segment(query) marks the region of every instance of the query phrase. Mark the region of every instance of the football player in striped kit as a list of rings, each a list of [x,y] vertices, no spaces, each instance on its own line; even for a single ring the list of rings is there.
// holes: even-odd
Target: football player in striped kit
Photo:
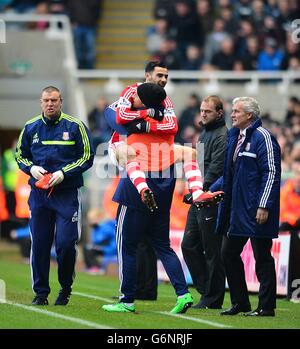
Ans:
[[[134,304],[136,285],[136,249],[142,231],[149,236],[158,256],[163,263],[177,296],[177,302],[171,313],[184,313],[193,303],[192,297],[188,290],[180,262],[177,256],[170,246],[169,231],[170,208],[175,184],[174,167],[175,158],[174,153],[174,137],[177,131],[177,121],[171,100],[167,96],[163,102],[163,112],[161,117],[159,109],[150,108],[143,110],[133,110],[132,105],[140,84],[135,84],[126,88],[121,95],[116,108],[117,123],[123,125],[135,122],[136,129],[127,139],[127,144],[135,149],[137,161],[133,165],[130,160],[126,164],[129,177],[121,179],[113,200],[119,203],[116,232],[118,245],[120,288],[121,294],[119,303],[112,305],[104,305],[102,309],[112,312],[132,312],[136,310]],[[162,87],[166,85],[168,74],[166,66],[159,62],[150,62],[146,67],[146,82],[156,84]],[[145,191],[149,189],[155,196],[155,201],[159,209],[151,213],[147,210],[136,188],[132,183],[136,182],[141,194],[143,189],[142,181],[135,182],[140,170],[142,172],[147,171],[148,176],[147,180],[141,176],[146,184]],[[198,183],[200,192],[201,174],[199,170],[199,182],[195,179],[194,172],[190,176]],[[147,99],[148,93],[144,95],[142,91],[139,95],[142,100]],[[146,101],[144,104],[149,105]],[[194,163],[198,165],[194,159]]]

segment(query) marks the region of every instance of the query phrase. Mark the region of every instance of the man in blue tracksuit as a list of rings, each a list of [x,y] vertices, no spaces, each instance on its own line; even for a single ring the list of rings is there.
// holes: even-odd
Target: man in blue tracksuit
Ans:
[[[61,92],[55,87],[49,86],[43,89],[41,97],[41,105],[42,113],[28,121],[21,132],[17,145],[16,160],[21,170],[31,176],[29,182],[31,189],[29,200],[30,214],[30,229],[32,242],[31,261],[33,284],[33,290],[36,295],[32,301],[32,305],[48,305],[47,297],[50,292],[49,281],[50,255],[51,246],[54,238],[58,265],[58,279],[61,286],[55,305],[64,305],[68,303],[75,273],[76,245],[80,237],[81,227],[81,211],[80,188],[83,184],[82,173],[93,165],[94,151],[91,145],[90,134],[86,126],[78,119],[61,112],[62,101]],[[36,181],[42,179],[46,173],[52,173],[52,177],[49,183],[49,190],[38,189],[35,185]]]
[[[266,129],[262,127],[262,123],[259,117],[260,109],[256,100],[250,97],[241,97],[233,100],[232,117],[233,128],[229,132],[228,136],[223,175],[210,189],[215,190],[221,186],[225,193],[225,200],[220,204],[217,225],[217,233],[225,235],[223,239],[222,253],[231,299],[232,307],[221,312],[221,315],[235,315],[241,312],[248,312],[246,316],[274,316],[276,305],[276,277],[274,260],[271,254],[272,239],[278,238],[281,166],[281,153],[279,144],[273,135]],[[251,308],[248,294],[243,262],[240,255],[249,237],[251,242],[256,264],[256,274],[260,284],[258,296],[259,300],[257,309],[251,312]]]

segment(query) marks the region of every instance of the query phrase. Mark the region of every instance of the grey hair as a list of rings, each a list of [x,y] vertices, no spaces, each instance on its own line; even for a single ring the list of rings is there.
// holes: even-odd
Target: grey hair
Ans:
[[[259,118],[260,114],[260,108],[258,102],[254,98],[250,97],[238,97],[234,99],[232,103],[233,105],[239,102],[242,102],[243,104],[243,108],[246,113],[252,113],[252,119],[255,120]]]

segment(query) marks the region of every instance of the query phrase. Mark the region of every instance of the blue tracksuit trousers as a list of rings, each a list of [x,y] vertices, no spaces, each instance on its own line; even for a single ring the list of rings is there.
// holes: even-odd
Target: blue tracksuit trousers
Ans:
[[[161,261],[174,288],[178,297],[188,292],[188,288],[185,279],[181,264],[176,254],[170,246],[169,233],[170,212],[156,212],[152,213],[135,209],[124,205],[119,205],[117,215],[116,238],[118,251],[120,290],[122,294],[121,302],[130,303],[134,302],[136,287],[136,251],[141,231],[147,233],[151,240],[158,257]]]
[[[58,279],[62,288],[70,288],[72,284],[75,275],[76,245],[80,237],[81,229],[81,209],[80,190],[75,188],[56,191],[56,187],[48,198],[48,191],[32,188],[29,200],[29,204],[31,216],[29,222],[32,242],[31,251],[31,262],[33,285],[33,290],[37,295],[46,296],[50,293],[49,279],[50,259],[50,251],[54,240],[58,266]]]

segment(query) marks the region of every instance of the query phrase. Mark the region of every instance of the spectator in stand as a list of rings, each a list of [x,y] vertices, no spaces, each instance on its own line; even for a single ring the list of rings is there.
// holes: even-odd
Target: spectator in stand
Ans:
[[[282,0],[278,0],[278,3],[279,15],[276,19],[276,22],[280,30],[287,31],[291,28],[291,22],[295,19],[299,18],[299,3],[298,6],[298,11],[294,9],[294,12],[291,5],[293,1]]]
[[[203,63],[202,51],[200,47],[198,45],[194,44],[190,44],[187,46],[186,53],[186,57],[183,61],[181,67],[182,70],[192,70],[197,71],[201,70],[201,67]],[[194,82],[198,80],[196,80],[182,80],[188,82]]]
[[[117,263],[117,249],[115,237],[115,219],[108,219],[105,212],[100,209],[91,209],[87,215],[88,223],[92,229],[91,234],[90,242],[86,244],[83,248],[83,253],[85,264],[87,268],[87,272],[94,274],[103,274],[106,272],[107,268],[110,263]]]
[[[181,66],[182,58],[182,57],[177,47],[177,43],[174,38],[170,37],[167,37],[166,39],[162,41],[159,52],[153,57],[153,60],[157,60],[162,62],[169,67],[170,70],[179,70]]]
[[[168,24],[165,18],[160,18],[155,20],[155,24],[147,29],[146,36],[147,44],[147,48],[150,54],[156,54],[159,52],[162,42],[167,38],[168,28]]]
[[[11,2],[10,2],[9,6],[13,9],[13,11],[20,14],[25,13],[34,13],[37,5],[42,2],[44,2],[41,0],[15,0]]]
[[[205,37],[213,30],[213,25],[215,17],[214,9],[213,8],[211,4],[208,0],[198,0],[196,6],[196,10],[198,18],[199,28],[199,45],[200,43],[202,47],[203,46],[205,41]]]
[[[73,27],[73,31],[75,48],[76,55],[78,63],[78,69],[91,69],[95,68],[96,48],[96,37],[98,21],[100,16],[100,9],[101,1],[97,0],[69,0],[67,3],[67,8],[70,19]]]
[[[99,96],[95,107],[89,112],[88,117],[88,125],[91,133],[92,141],[95,151],[96,151],[98,145],[102,143],[106,142],[110,139],[111,135],[111,129],[108,124],[104,116],[104,111],[108,104],[106,98],[102,96]]]
[[[265,16],[266,15],[265,6],[264,2],[261,0],[254,0],[252,3],[252,17],[254,24],[255,27],[258,28],[262,27]]]
[[[243,55],[247,48],[247,42],[248,38],[253,37],[254,37],[257,42],[257,39],[255,33],[254,26],[250,20],[242,20],[240,21],[239,22],[238,29],[235,36],[235,41],[236,51],[238,55]]]
[[[174,37],[177,43],[179,51],[183,57],[185,56],[186,48],[188,44],[193,43],[197,43],[199,39],[198,31],[199,27],[198,20],[194,10],[194,5],[192,1],[184,0],[176,0],[175,5],[175,13],[169,20],[169,30],[170,34]]]
[[[253,70],[257,70],[257,61],[259,53],[259,46],[257,40],[255,36],[251,36],[247,38],[246,47],[246,49],[244,53],[240,55],[240,59],[242,63],[245,70],[249,71]]]
[[[219,17],[215,19],[213,26],[213,31],[209,34],[207,36],[205,42],[204,55],[205,63],[211,63],[211,60],[214,54],[216,53],[220,50],[221,44],[224,40],[225,38],[229,37],[229,35],[225,30],[225,21],[221,18]]]
[[[15,241],[19,244],[21,256],[24,263],[29,264],[30,262],[30,258],[31,242],[29,225],[27,224],[28,225],[11,230],[10,234],[10,238]]]
[[[6,12],[7,8],[8,10],[11,5],[13,1],[14,0],[1,0],[0,3],[0,13],[2,12]]]
[[[228,37],[229,38],[225,38],[221,44],[220,51],[214,54],[212,58],[211,63],[215,68],[215,69],[222,70],[233,70],[234,63],[237,59],[234,49],[234,43],[232,39]]]
[[[260,71],[276,71],[280,70],[280,68],[284,55],[282,50],[277,47],[277,45],[276,41],[272,38],[267,38],[265,41],[264,48],[260,53],[258,57],[258,65],[257,69]]]
[[[187,142],[187,140],[184,136],[185,130],[190,127],[194,130],[194,120],[199,110],[200,106],[200,97],[195,93],[193,93],[189,95],[188,100],[186,106],[182,112],[181,112],[178,123],[178,131],[175,137],[175,142],[182,144],[186,143],[190,143],[190,138]]]
[[[226,32],[233,36],[236,35],[238,28],[238,22],[234,16],[233,14],[233,10],[232,6],[222,6],[220,9],[220,16],[225,22],[225,26],[224,28]]]
[[[295,114],[296,110],[296,105],[299,104],[300,104],[300,100],[295,96],[291,96],[289,99],[286,114],[285,119],[285,123],[287,126],[292,116]]]
[[[236,18],[240,20],[243,19],[248,19],[252,16],[253,12],[250,0],[240,0],[235,2],[235,14]]]
[[[300,61],[298,57],[290,57],[289,60],[288,65],[288,69],[286,69],[290,72],[300,73]],[[297,79],[293,79],[294,84],[295,83],[299,83],[300,82],[299,78],[295,78]]]
[[[65,0],[47,0],[49,8],[49,13],[52,14],[66,14],[66,5],[67,1]]]
[[[280,207],[280,231],[289,230],[300,230],[300,161],[295,161],[292,165],[293,177],[285,182],[281,188]]]
[[[285,53],[281,66],[281,70],[287,70],[289,67],[291,58],[295,58],[300,59],[300,48],[298,43],[294,42],[294,41],[292,38],[291,32],[287,33],[287,39],[285,49]]]
[[[154,8],[153,15],[155,19],[162,19],[160,18],[167,19],[173,16],[174,12],[173,0],[156,0],[155,3]]]
[[[279,14],[278,4],[278,0],[267,0],[266,3],[266,14],[269,15],[270,15],[275,18],[278,18]]]
[[[286,40],[285,38],[286,34],[278,25],[273,17],[269,16],[266,16],[263,21],[263,25],[259,26],[261,27],[256,27],[258,41],[261,47],[264,43],[267,38],[272,38],[276,41],[278,45],[284,45]]]

